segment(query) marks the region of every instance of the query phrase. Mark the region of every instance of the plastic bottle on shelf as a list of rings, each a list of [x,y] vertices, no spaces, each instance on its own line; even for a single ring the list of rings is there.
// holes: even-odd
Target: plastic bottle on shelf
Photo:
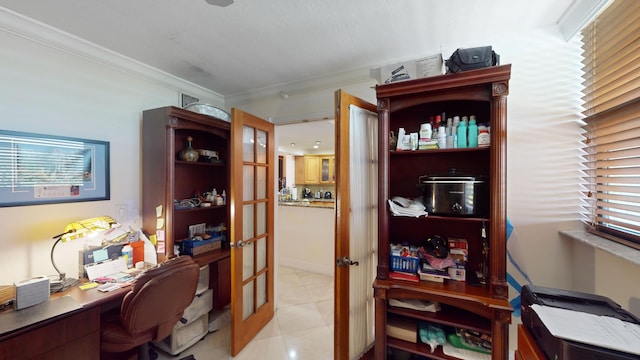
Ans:
[[[453,118],[453,122],[451,132],[452,137],[453,135],[453,141],[452,148],[457,148],[457,131],[460,121],[460,120],[459,116],[454,116]]]
[[[457,129],[457,147],[460,148],[467,148],[467,128],[466,123],[465,121],[461,121],[458,126]]]
[[[223,190],[222,195],[222,204],[225,205],[226,203],[226,190]]]
[[[418,141],[418,150],[423,150],[428,148],[431,141],[432,131],[431,124],[427,122],[428,123],[425,123],[421,124],[419,132]]]
[[[122,250],[122,256],[126,256],[126,261],[128,269],[133,267],[133,247],[127,244],[128,245],[123,246],[121,252]]]
[[[428,142],[431,140],[432,134],[432,128],[430,123],[423,123],[420,128],[419,135],[419,140],[422,141]]]
[[[405,133],[405,129],[401,127],[398,131],[397,144],[396,149],[397,151],[404,150],[403,148]]]
[[[481,147],[486,147],[490,146],[490,135],[487,126],[483,125],[479,125],[478,128],[478,146]]]
[[[452,134],[450,134],[446,136],[446,148],[454,148],[454,143],[453,145],[454,137]]]
[[[446,129],[444,126],[440,126],[438,130],[437,139],[438,144],[438,148],[442,149],[446,149],[447,148],[446,143]]]
[[[476,122],[475,116],[471,115],[469,120],[468,129],[468,147],[472,148],[473,147],[478,147],[478,128]]]
[[[440,115],[436,115],[435,118],[435,127],[433,127],[432,132],[433,130],[432,138],[436,140],[437,140],[439,128],[442,126],[441,120],[441,116]]]

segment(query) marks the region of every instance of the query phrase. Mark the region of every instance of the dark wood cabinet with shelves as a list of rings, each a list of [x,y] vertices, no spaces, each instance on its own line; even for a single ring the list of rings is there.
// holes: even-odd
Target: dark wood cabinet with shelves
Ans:
[[[208,207],[185,208],[174,206],[174,202],[193,198],[197,195],[216,189],[218,193],[230,193],[230,178],[231,130],[230,123],[216,118],[175,107],[164,107],[143,111],[142,150],[143,173],[142,177],[143,199],[142,204],[143,230],[148,234],[157,234],[159,230],[164,233],[164,252],[158,254],[158,262],[177,255],[173,247],[189,237],[189,226],[204,223],[208,226],[216,226],[222,223],[230,226],[230,215],[229,206],[212,204]],[[214,303],[217,308],[221,308],[228,304],[230,296],[230,279],[218,279],[221,275],[230,277],[227,264],[230,254],[229,249],[224,248],[194,256],[194,260],[201,266],[209,265],[211,286],[216,290],[214,294]],[[212,162],[202,156],[196,161],[182,161],[179,154],[187,145],[187,137],[192,138],[192,148],[218,151],[219,162]]]
[[[506,104],[511,65],[504,65],[482,69],[377,86],[379,144],[379,220],[377,277],[374,283],[376,330],[376,359],[386,358],[387,347],[407,351],[432,359],[453,359],[444,354],[440,347],[432,353],[427,344],[411,343],[390,337],[386,332],[387,316],[398,316],[428,321],[445,326],[477,331],[492,337],[492,360],[506,360],[508,353],[508,331],[512,309],[509,303],[506,276]],[[386,202],[395,195],[413,199],[422,195],[418,185],[420,176],[446,174],[453,168],[459,173],[482,177],[488,184],[489,202],[485,209],[472,216],[453,216],[431,215],[419,218],[392,216]],[[446,280],[442,283],[425,281],[415,282],[390,279],[390,244],[408,243],[416,246],[431,235],[466,239],[468,243],[467,281]],[[404,128],[408,132],[418,132],[421,124],[429,121],[429,117],[446,113],[447,117],[475,115],[478,122],[490,125],[490,147],[398,151],[389,148],[389,132]],[[408,298],[437,301],[443,308],[439,313],[424,313],[393,308],[388,305],[388,300],[394,298]],[[476,278],[475,273],[485,274],[485,278]]]

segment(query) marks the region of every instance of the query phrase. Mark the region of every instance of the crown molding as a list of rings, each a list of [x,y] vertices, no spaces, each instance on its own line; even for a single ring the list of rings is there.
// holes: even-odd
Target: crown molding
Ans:
[[[0,30],[55,49],[128,74],[149,81],[178,92],[185,92],[195,96],[210,98],[224,105],[224,97],[215,92],[167,73],[143,63],[125,56],[43,23],[27,17],[4,7],[0,7]],[[178,105],[180,100],[176,99]]]
[[[281,97],[281,93],[285,93],[289,96],[307,94],[323,90],[330,89],[332,92],[339,88],[354,84],[373,81],[369,74],[370,67],[362,67],[354,69],[348,70],[323,76],[316,77],[288,83],[284,83],[276,85],[229,95],[225,97],[226,103],[228,107],[232,107],[258,100]]]
[[[559,26],[565,40],[569,41],[589,23],[593,18],[610,4],[611,0],[573,0],[567,9],[560,18],[557,23]]]
[[[224,96],[216,92],[175,76],[136,60],[123,55],[41,22],[0,6],[0,30],[40,44],[87,60],[158,84],[169,89],[201,98],[211,98],[214,104],[228,108],[264,99],[281,97],[281,91],[288,94],[302,95],[328,89],[333,90],[353,84],[373,81],[369,75],[370,67],[362,67],[323,76],[315,77],[289,83],[284,83],[230,95]],[[181,104],[178,96],[176,103]]]

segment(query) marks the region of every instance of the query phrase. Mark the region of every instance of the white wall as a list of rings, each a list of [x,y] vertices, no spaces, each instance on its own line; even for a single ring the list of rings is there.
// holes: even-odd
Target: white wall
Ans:
[[[0,11],[0,77],[2,81],[0,87],[0,129],[110,141],[111,200],[99,201],[0,208],[2,233],[0,239],[0,284],[11,284],[15,281],[34,276],[56,274],[50,262],[49,252],[53,243],[52,236],[61,233],[66,225],[72,221],[102,215],[116,216],[116,204],[130,204],[131,219],[138,217],[141,198],[141,163],[140,145],[141,114],[144,109],[173,105],[180,106],[180,91],[193,95],[214,104],[223,102],[217,94],[136,64],[134,66],[155,76],[155,79],[132,71],[119,70],[103,59],[123,61],[112,54],[97,52],[101,60],[86,54],[78,55],[69,49],[87,47],[85,44],[32,24],[21,23],[19,19]],[[84,241],[78,240],[56,246],[55,257],[58,267],[72,277],[78,277],[78,260],[77,251],[83,247]],[[22,37],[20,33],[28,34],[30,38]]]

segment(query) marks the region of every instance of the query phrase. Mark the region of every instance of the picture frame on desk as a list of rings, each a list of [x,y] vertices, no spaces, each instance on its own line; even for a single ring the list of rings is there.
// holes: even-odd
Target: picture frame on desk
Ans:
[[[110,200],[110,144],[106,141],[95,140],[3,130],[0,130],[0,168],[2,175],[0,179],[0,207],[106,200]]]

